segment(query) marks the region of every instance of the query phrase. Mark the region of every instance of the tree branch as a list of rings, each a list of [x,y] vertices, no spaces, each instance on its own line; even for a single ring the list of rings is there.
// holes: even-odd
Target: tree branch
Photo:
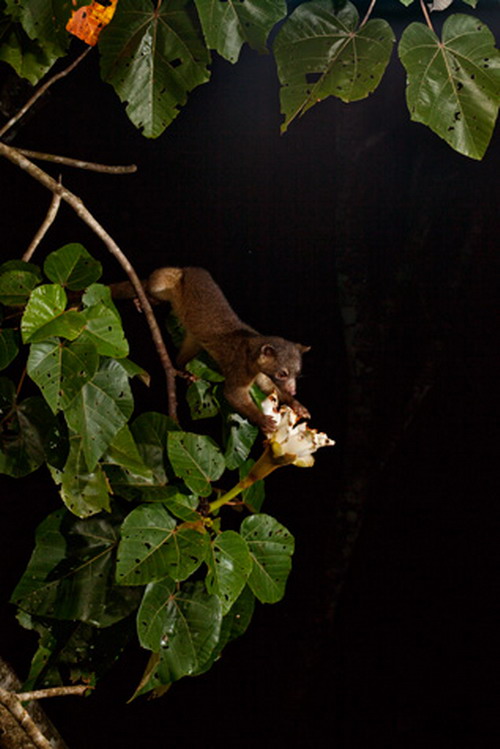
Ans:
[[[102,173],[115,174],[122,174],[133,173],[137,171],[137,167],[135,164],[122,166],[112,166],[70,158],[58,155],[39,152],[20,148],[16,148],[19,153],[31,159],[47,161],[76,168],[84,169]]]
[[[370,17],[375,5],[377,0],[371,0],[370,4],[364,17],[361,23],[360,24],[359,28],[361,28],[366,24]]]
[[[430,16],[425,0],[420,0],[421,9],[427,24],[430,29],[434,32],[434,28],[431,21]]]
[[[113,239],[86,207],[81,199],[67,189],[12,147],[0,142],[0,154],[25,171],[32,177],[71,206],[75,212],[94,232],[104,243],[109,251],[113,255],[123,268],[136,292],[150,329],[153,340],[166,375],[169,416],[177,421],[177,404],[175,388],[176,371],[172,364],[164,343],[163,338],[150,303],[141,282],[129,260]]]
[[[36,690],[31,692],[17,693],[16,696],[19,701],[23,702],[61,696],[66,696],[70,695],[79,696],[83,696],[91,687],[85,684],[80,685],[60,686]]]
[[[28,248],[22,256],[22,260],[28,263],[35,251],[38,245],[41,241],[54,221],[60,205],[61,197],[59,194],[53,193],[51,204],[44,220],[42,224],[36,233]],[[58,184],[61,184],[60,179]]]
[[[0,702],[7,710],[35,746],[38,749],[52,749],[52,743],[44,736],[20,701],[16,694],[0,688]]]

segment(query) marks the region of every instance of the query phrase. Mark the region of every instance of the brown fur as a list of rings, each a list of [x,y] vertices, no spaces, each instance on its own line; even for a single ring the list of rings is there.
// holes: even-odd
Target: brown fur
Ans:
[[[185,337],[177,357],[178,366],[183,368],[201,349],[205,349],[218,364],[225,378],[224,396],[236,410],[266,431],[272,429],[273,420],[262,413],[250,397],[249,388],[255,380],[265,393],[277,390],[281,400],[291,406],[300,416],[308,417],[309,413],[294,397],[296,389],[296,379],[301,369],[302,356],[309,348],[275,336],[263,336],[240,320],[229,304],[219,287],[205,269],[193,267],[181,268],[166,267],[155,270],[144,283],[147,293],[153,300],[170,302],[174,312],[185,330]],[[129,298],[136,295],[129,283],[111,285],[113,298]]]

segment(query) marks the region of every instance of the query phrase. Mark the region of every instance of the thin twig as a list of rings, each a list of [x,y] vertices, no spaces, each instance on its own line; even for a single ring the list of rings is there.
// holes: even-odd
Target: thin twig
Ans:
[[[151,306],[141,282],[129,260],[109,234],[85,206],[82,200],[21,154],[14,148],[0,141],[0,154],[16,165],[24,170],[53,193],[60,195],[61,199],[70,205],[78,216],[86,223],[103,242],[110,252],[122,266],[136,292],[139,299],[151,332],[152,338],[165,372],[167,384],[168,410],[170,417],[176,420],[177,404],[175,386],[176,371],[172,364]]]
[[[84,696],[87,691],[92,688],[88,685],[83,684],[81,685],[61,686],[42,689],[28,692],[18,693],[15,695],[20,702],[24,702],[62,696],[74,695],[75,696]]]
[[[434,32],[434,28],[431,21],[429,12],[426,4],[424,0],[420,0],[420,3],[423,14],[427,24],[430,29]]]
[[[359,28],[361,28],[366,24],[370,17],[377,0],[371,0],[370,4],[364,17],[361,23]]]
[[[0,138],[17,123],[41,96],[56,82],[70,73],[86,56],[93,49],[89,47],[66,68],[49,79],[41,86],[25,104],[0,130]]]
[[[112,166],[70,158],[58,155],[44,153],[26,149],[18,148],[18,152],[30,159],[47,161],[76,168],[84,169],[102,173],[115,174],[122,174],[133,173],[137,171],[137,167],[135,164],[122,166]]]
[[[42,224],[36,233],[28,248],[22,256],[22,261],[29,262],[33,255],[38,245],[41,241],[54,221],[60,205],[61,200],[61,196],[54,192],[51,203],[45,218]],[[61,184],[61,180],[59,177],[59,184]]]

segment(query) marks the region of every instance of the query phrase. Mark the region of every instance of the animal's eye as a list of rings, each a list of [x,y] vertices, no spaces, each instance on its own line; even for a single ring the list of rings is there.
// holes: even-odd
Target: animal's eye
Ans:
[[[288,370],[284,369],[278,371],[276,375],[278,379],[283,380],[287,379],[289,377],[289,373]]]

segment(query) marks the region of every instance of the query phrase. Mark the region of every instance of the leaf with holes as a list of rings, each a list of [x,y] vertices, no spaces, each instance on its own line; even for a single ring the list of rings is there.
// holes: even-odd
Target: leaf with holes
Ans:
[[[179,108],[186,103],[189,92],[209,79],[208,63],[209,57],[196,17],[192,11],[190,0],[172,0],[154,7],[149,0],[120,0],[113,21],[100,36],[99,47],[101,54],[101,73],[104,80],[111,84],[122,101],[127,103],[126,111],[133,124],[148,137],[158,137],[179,113]]]
[[[263,603],[273,603],[279,601],[284,595],[286,583],[291,567],[291,557],[294,551],[294,538],[286,528],[270,516],[263,514],[256,514],[246,518],[241,525],[241,534],[247,543],[253,560],[253,566],[248,583],[255,596]]]
[[[102,266],[100,262],[94,259],[82,245],[77,243],[71,243],[49,254],[44,263],[44,271],[47,277],[52,281],[75,291],[82,290],[94,283],[102,275]]]
[[[64,458],[65,444],[58,422],[43,399],[39,397],[30,397],[18,402],[14,384],[3,376],[0,380],[0,472],[16,477],[24,476],[34,471],[45,462]]]
[[[388,64],[394,41],[394,34],[388,23],[382,19],[372,19],[358,28],[359,18],[358,11],[352,3],[346,2],[336,14],[331,0],[317,0],[299,6],[284,24],[277,37],[273,48],[281,84],[281,111],[286,116],[282,128],[283,132],[297,116],[301,116],[318,102],[330,96],[336,96],[346,103],[365,98],[377,88]]]
[[[83,342],[80,338],[65,345],[58,338],[52,338],[46,341],[31,344],[27,365],[27,372],[30,377],[38,386],[51,409],[55,413],[61,408],[66,408],[81,390],[85,383],[92,379],[97,370],[99,359],[95,346],[90,342]]]
[[[0,273],[0,303],[10,306],[24,306],[27,302],[32,291],[40,282],[40,277],[30,269],[29,263],[6,263],[1,266]]]
[[[209,418],[217,415],[219,411],[219,405],[214,395],[214,389],[212,383],[202,380],[197,380],[190,384],[187,390],[186,399],[190,409],[191,418],[194,420]]]
[[[457,14],[447,18],[443,26],[441,41],[428,26],[418,23],[411,23],[404,32],[399,45],[399,55],[408,75],[406,98],[412,120],[425,124],[457,151],[471,158],[479,159],[483,157],[492,135],[500,101],[500,53],[495,49],[493,35],[485,24],[472,16]]]
[[[106,356],[117,358],[122,358],[127,356],[129,352],[129,346],[125,337],[120,317],[103,303],[99,303],[86,309],[82,312],[85,322],[85,327],[81,337],[84,340],[88,340],[94,343],[99,354]]]
[[[232,470],[238,468],[245,462],[256,439],[259,433],[258,428],[236,413],[231,413],[227,420],[228,432],[225,453],[225,458],[227,469]]]
[[[134,589],[118,587],[112,584],[114,567],[114,554],[117,542],[117,519],[104,517],[87,520],[79,520],[68,515],[67,510],[61,509],[51,514],[41,523],[36,532],[36,545],[28,566],[12,595],[12,601],[23,610],[41,617],[88,622],[98,627],[107,627],[129,615],[138,605],[138,592]]]
[[[245,42],[260,52],[266,52],[266,40],[271,30],[287,13],[286,0],[246,0],[242,2],[235,0],[195,0],[206,41],[208,47],[215,50],[223,57],[233,63],[237,61],[242,47]]]
[[[96,465],[92,471],[88,470],[84,452],[83,442],[80,436],[72,436],[69,441],[70,447],[68,458],[62,470],[49,466],[55,483],[60,485],[60,497],[71,512],[81,518],[85,518],[99,513],[103,510],[110,511],[110,499],[106,477],[100,465]]]
[[[137,585],[152,582],[168,577],[177,581],[186,579],[200,566],[206,557],[209,538],[202,524],[182,524],[178,526],[176,520],[160,505],[141,505],[130,513],[125,520],[122,527],[122,538],[119,546],[116,577],[118,584]]]
[[[182,432],[169,432],[168,437],[168,457],[177,476],[183,479],[187,486],[196,494],[203,497],[209,496],[212,492],[211,482],[220,478],[225,468],[224,458],[216,444],[208,436]]]
[[[161,685],[167,685],[185,676],[196,673],[202,664],[207,662],[218,643],[221,629],[222,615],[219,598],[207,593],[202,582],[183,584],[179,590],[170,579],[148,585],[137,616],[137,629],[141,645],[160,655],[156,662],[156,667],[141,684],[137,694],[142,694]]]
[[[133,408],[133,400],[127,374],[118,361],[104,360],[92,379],[86,382],[65,410],[65,416],[68,424],[75,434],[80,435],[83,441],[83,448],[88,469],[92,471],[115,437],[131,415]]]
[[[247,544],[240,534],[234,531],[228,530],[217,535],[210,546],[210,552],[207,558],[208,572],[206,579],[206,586],[208,591],[218,596],[221,601],[223,614],[227,614],[236,600],[242,592],[252,568],[252,561]]]
[[[85,322],[83,315],[79,312],[72,310],[65,311],[67,299],[64,289],[57,284],[39,286],[34,289],[25,308],[21,323],[22,338],[25,343],[41,341],[54,336],[59,336],[72,340],[76,339],[83,329]]]

